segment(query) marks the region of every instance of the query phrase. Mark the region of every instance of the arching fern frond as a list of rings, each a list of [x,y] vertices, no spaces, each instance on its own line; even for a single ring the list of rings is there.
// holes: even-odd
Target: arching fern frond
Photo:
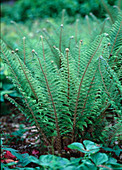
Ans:
[[[121,116],[121,103],[120,105],[121,91],[120,77],[118,74],[120,73],[121,37],[121,13],[109,32],[105,33],[100,33],[101,29],[101,25],[98,29],[98,32],[93,31],[91,26],[89,31],[85,29],[85,34],[78,34],[79,26],[77,21],[73,29],[77,29],[72,33],[72,29],[70,30],[71,26],[65,27],[65,25],[61,25],[60,29],[54,30],[55,34],[51,35],[45,30],[41,31],[41,35],[39,34],[38,39],[28,39],[28,36],[21,37],[21,44],[19,48],[10,52],[6,47],[5,43],[1,40],[1,47],[2,59],[7,65],[10,71],[10,75],[13,83],[17,88],[21,94],[22,98],[22,104],[18,103],[11,98],[7,97],[9,101],[13,103],[28,117],[32,124],[36,126],[40,135],[40,138],[50,145],[52,142],[56,141],[56,148],[60,154],[62,147],[63,137],[67,138],[71,141],[75,141],[79,140],[89,133],[89,135],[93,135],[99,126],[99,134],[102,134],[102,130],[105,126],[106,121],[104,119],[107,113],[107,111],[110,107],[119,120]],[[94,38],[88,38],[94,34]],[[89,19],[88,24],[92,21]],[[89,34],[86,39],[84,37]]]

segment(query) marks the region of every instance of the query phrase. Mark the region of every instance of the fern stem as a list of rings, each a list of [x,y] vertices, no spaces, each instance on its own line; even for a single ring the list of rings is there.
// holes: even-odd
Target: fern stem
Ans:
[[[109,18],[106,18],[104,21],[102,28],[100,32],[100,36],[102,34],[107,20],[109,20]]]
[[[24,59],[24,65],[25,63],[25,39],[27,38],[23,37],[23,47]]]
[[[78,91],[78,93],[75,105],[74,117],[73,124],[72,138],[72,143],[74,141],[75,137],[75,133],[76,121],[77,111],[78,103],[80,95],[80,92],[82,84],[83,81],[88,68],[92,60],[98,49],[99,48],[103,38],[103,36],[100,41],[98,46],[97,47],[97,48],[91,57],[86,67],[82,77],[80,83]]]
[[[43,34],[44,37],[50,48],[53,54],[54,54],[53,48],[47,38],[45,34]],[[46,33],[46,30],[43,29],[43,32]]]
[[[26,103],[26,104],[32,115],[36,124],[37,129],[42,135],[46,143],[50,145],[50,143],[45,135],[41,129],[38,123],[38,121],[37,121],[33,111],[32,110],[27,101],[22,92],[21,90],[21,93]],[[6,98],[14,101],[15,102],[17,101],[15,101],[11,98],[7,96],[6,97]]]
[[[91,29],[89,21],[89,18],[87,14],[85,17],[87,22],[89,33],[90,34],[91,33]]]
[[[36,118],[33,111],[32,110],[29,106],[29,105],[25,97],[24,98],[24,94],[23,96],[27,106],[31,113],[37,126],[38,131],[42,134],[43,138],[47,144],[48,143],[50,146],[50,143],[46,136],[45,135],[40,127]]]
[[[38,53],[35,53],[38,59],[39,64],[45,79],[48,91],[48,92],[50,96],[53,107],[55,118],[56,127],[57,135],[57,148],[59,153],[61,153],[61,141],[59,127],[58,122],[58,118],[55,105],[53,99],[49,85],[48,80],[46,74],[45,74],[43,69],[39,58],[37,54]]]
[[[49,40],[47,39],[46,35],[48,36],[49,39],[50,39],[49,35],[47,33],[45,29],[43,29],[44,34],[43,35],[48,45],[49,45],[50,48],[52,53],[53,53],[54,56],[57,57],[55,54],[55,52],[54,52],[54,43],[52,47],[52,45]],[[59,63],[57,62],[57,64],[59,68],[61,67],[61,60],[59,55],[59,58],[56,60],[59,61]],[[45,34],[46,34],[46,35]]]
[[[69,58],[68,60],[69,49],[68,48],[64,49],[66,50],[67,60],[67,68],[68,76],[67,74],[68,78],[67,76],[68,82],[68,89],[67,96],[67,100],[69,103],[69,98],[70,92],[69,94],[70,88],[70,81],[69,68]]]
[[[118,50],[116,54],[116,58],[114,60],[113,64],[112,69],[114,69],[114,67],[117,61],[119,52],[121,52],[122,48],[122,45],[119,50]]]
[[[103,84],[107,94],[111,100],[112,101],[114,101],[111,97],[108,91],[104,81],[100,67],[100,57],[99,60],[99,69],[102,80]],[[116,83],[116,87],[117,87],[118,91],[118,92],[117,96],[119,94],[121,94],[121,93],[118,87],[117,86],[117,82]],[[111,73],[111,78],[113,81],[112,75]],[[114,108],[116,112],[116,108],[114,106]],[[119,117],[118,113],[117,116]],[[109,87],[109,89],[110,89],[110,88]]]
[[[77,45],[77,39],[78,29],[78,25],[79,19],[77,19],[76,22],[75,35],[75,41]]]
[[[22,69],[27,81],[28,81],[30,87],[38,103],[38,97],[30,82],[25,71],[19,58],[17,56],[17,58]]]
[[[118,4],[117,5],[119,9],[120,12],[122,5],[121,0],[118,0]]]
[[[56,71],[58,75],[59,77],[60,75],[59,70],[54,63],[53,59],[51,62]]]
[[[30,108],[28,103],[26,99],[23,94],[22,90],[20,88],[20,91],[24,99],[26,104],[32,115],[36,124],[36,126],[39,131],[42,135],[45,141],[50,145],[50,143],[45,135],[39,125],[33,112],[31,108]],[[11,65],[8,60],[5,54],[2,49],[1,47],[2,52],[5,57],[8,64],[13,74],[17,81],[18,86],[21,87],[21,84],[20,86],[19,81],[16,75],[16,74],[12,68]],[[39,135],[40,135],[40,134],[39,133]]]
[[[49,20],[45,21],[49,24],[51,25],[49,26],[53,26],[52,27],[58,37],[59,35],[56,28],[55,27]]]
[[[60,36],[59,43],[59,49],[61,53],[61,46],[62,38],[62,34],[63,24],[61,24]],[[61,68],[61,57],[60,55],[59,62],[59,68]]]
[[[108,105],[106,103],[107,106],[106,107],[97,118],[98,119],[102,118],[103,119],[105,115],[106,110],[111,106],[110,102]]]
[[[83,105],[83,109],[81,113],[83,116],[83,113],[85,109],[86,103],[88,99],[88,96],[92,87],[94,79],[95,79],[95,75],[97,71],[98,67],[95,71],[95,72],[91,81],[87,95]]]
[[[45,56],[44,45],[43,40],[43,36],[41,35],[40,37],[41,39],[43,52],[43,58],[45,62]]]
[[[98,23],[96,24],[99,24],[99,21],[95,15],[91,12],[89,14],[93,19],[94,20]]]
[[[118,130],[121,128],[121,124],[118,128],[116,128],[112,134],[109,139],[109,144],[108,145],[110,146],[112,139],[115,134],[117,134]],[[118,123],[118,122],[117,121],[117,123]]]
[[[59,41],[59,49],[61,53],[61,46],[62,40],[62,36],[63,24],[61,24],[60,36]]]
[[[65,9],[62,10],[62,15],[61,24],[65,25],[64,24],[64,19]]]
[[[10,50],[14,50],[6,41],[3,36],[2,39],[3,41]]]
[[[79,77],[80,65],[80,56],[81,48],[82,40],[80,40],[79,45],[79,50],[78,63],[78,75]]]
[[[103,84],[107,94],[109,97],[110,98],[111,98],[109,93],[105,84],[101,70],[100,65],[100,56],[99,59],[99,69],[102,80]]]
[[[13,101],[11,103],[13,104],[14,102],[14,104],[18,109],[19,110],[23,112],[25,111],[23,110],[22,106],[19,105],[15,100],[8,96],[8,94],[5,94],[4,97],[9,101]]]
[[[111,50],[110,54],[113,52],[113,49],[115,45],[117,38],[118,35],[121,28],[122,22],[122,20],[118,31],[115,38],[114,43]],[[109,55],[109,60],[111,56],[111,55]]]
[[[109,93],[105,84],[101,70],[100,65],[100,56],[99,58],[99,69],[102,80],[106,93],[112,101],[114,101],[111,97]],[[115,107],[114,109],[116,110]]]
[[[106,11],[109,15],[111,19],[112,23],[114,23],[114,20],[110,11],[104,1],[105,0],[101,0],[102,3]]]
[[[10,64],[9,61],[6,56],[1,47],[1,50],[4,56],[5,57],[8,64],[13,74],[17,80],[18,80],[18,79]],[[19,84],[19,86],[20,86],[20,85]]]
[[[69,39],[69,44],[68,48],[70,49],[71,41],[74,37],[75,36],[71,36]]]

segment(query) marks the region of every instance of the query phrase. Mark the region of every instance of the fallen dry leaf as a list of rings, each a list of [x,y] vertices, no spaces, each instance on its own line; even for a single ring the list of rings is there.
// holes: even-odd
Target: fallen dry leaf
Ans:
[[[12,159],[7,159],[6,158],[5,163],[9,163],[13,162],[17,163],[19,161],[15,161]]]
[[[4,155],[5,158],[10,159],[14,159],[17,158],[13,155],[12,155],[10,151],[6,151],[6,153]]]

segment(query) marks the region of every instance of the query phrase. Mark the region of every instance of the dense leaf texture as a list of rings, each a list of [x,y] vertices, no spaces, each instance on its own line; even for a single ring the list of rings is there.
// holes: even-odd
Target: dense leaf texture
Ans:
[[[52,39],[45,30],[43,34],[45,39],[41,36],[40,42],[35,43],[35,39],[32,43],[27,38],[23,37],[22,44],[18,51],[16,50],[9,53],[3,41],[1,44],[2,59],[8,66],[11,72],[11,79],[22,95],[22,104],[18,104],[12,98],[6,97],[19,108],[22,112],[26,114],[30,121],[35,124],[40,133],[42,138],[50,144],[52,141],[52,137],[55,136],[57,147],[60,153],[61,147],[61,137],[66,136],[74,141],[76,141],[79,137],[83,136],[83,131],[92,125],[92,133],[98,124],[102,122],[102,117],[106,109],[107,109],[110,105],[119,118],[120,114],[120,95],[121,91],[119,78],[111,66],[110,53],[116,54],[121,47],[121,43],[120,41],[121,37],[120,33],[121,29],[121,23],[120,19],[121,15],[119,15],[118,19],[113,26],[109,35],[105,33],[98,35],[93,42],[89,41],[88,45],[82,45],[81,41],[78,47],[78,43],[79,37],[75,42],[70,44],[70,46],[67,45],[66,35],[62,31],[62,24],[60,30],[56,34],[56,38]],[[68,46],[70,48],[65,50]],[[119,65],[118,68],[117,73],[119,70]],[[52,46],[56,45],[56,47]]]

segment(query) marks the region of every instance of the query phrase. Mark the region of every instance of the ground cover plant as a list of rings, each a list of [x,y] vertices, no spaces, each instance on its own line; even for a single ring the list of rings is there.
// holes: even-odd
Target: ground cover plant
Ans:
[[[98,168],[103,169],[120,169],[121,167],[121,166],[117,161],[116,159],[109,156],[107,154],[98,152],[102,146],[88,140],[84,140],[83,143],[83,144],[77,142],[73,143],[70,145],[68,145],[69,150],[73,149],[72,150],[72,152],[75,148],[75,152],[78,151],[80,152],[78,153],[84,153],[84,157],[77,158],[73,158],[73,156],[69,161],[68,159],[53,155],[43,155],[39,157],[39,159],[34,156],[29,156],[27,153],[23,154],[19,154],[16,150],[9,148],[4,148],[2,149],[7,150],[6,159],[7,157],[15,159],[17,158],[21,161],[13,161],[12,163],[6,164],[2,164],[2,168],[6,168],[9,166],[15,166],[15,164],[18,168],[19,169],[29,169],[33,170],[40,169],[53,169],[57,170],[62,169],[74,169],[81,170],[79,169],[90,170],[92,167],[92,169],[97,170]],[[39,167],[36,166],[36,168],[19,168],[20,164],[21,166],[25,166],[27,165],[32,162]],[[12,152],[13,154],[13,155],[11,154]]]
[[[122,13],[118,10],[117,19],[113,20],[113,17],[107,18],[101,24],[99,21],[92,13],[84,19],[77,19],[75,23],[65,26],[64,9],[63,11],[60,26],[52,23],[49,19],[45,22],[51,27],[47,27],[54,32],[48,33],[46,28],[39,29],[32,38],[23,32],[16,23],[13,23],[19,32],[20,42],[17,46],[18,47],[11,50],[5,45],[4,41],[1,41],[1,54],[3,62],[7,65],[10,72],[10,78],[14,85],[18,90],[21,95],[21,100],[17,101],[5,94],[5,98],[15,105],[28,119],[30,121],[31,125],[36,127],[41,145],[50,147],[50,154],[56,153],[61,156],[64,148],[68,146],[72,149],[78,149],[79,152],[86,153],[85,158],[75,159],[74,162],[58,157],[50,155],[41,157],[39,162],[36,158],[27,156],[28,160],[40,165],[43,168],[53,169],[56,162],[60,162],[64,161],[67,168],[72,165],[77,164],[77,168],[83,169],[86,168],[87,164],[97,169],[98,167],[102,169],[111,168],[114,166],[121,166],[117,164],[115,159],[109,158],[105,153],[98,153],[100,146],[90,141],[103,144],[110,147],[114,147],[116,142],[118,143],[118,150],[120,150],[121,130],[121,76],[121,53],[122,45],[121,38],[122,34],[121,23]],[[96,148],[94,153],[90,152],[90,148],[93,144]],[[98,156],[105,158],[97,162],[95,154]],[[50,165],[50,159],[54,158],[54,164]],[[59,169],[64,168],[61,164]],[[86,148],[81,144],[83,142]],[[49,159],[44,162],[45,159]],[[114,14],[113,12],[110,16]]]

